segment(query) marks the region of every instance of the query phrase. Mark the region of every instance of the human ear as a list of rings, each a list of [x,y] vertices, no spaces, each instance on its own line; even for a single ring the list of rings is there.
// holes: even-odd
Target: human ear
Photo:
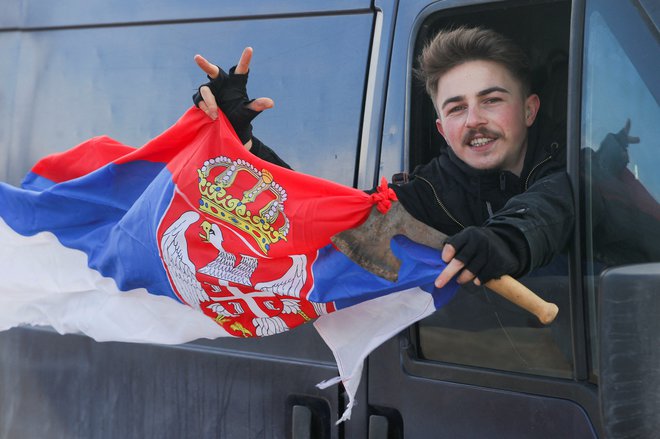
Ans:
[[[436,119],[436,128],[439,133],[444,137],[444,129],[443,129],[441,120],[439,119],[440,118]]]
[[[531,94],[525,101],[525,122],[527,127],[530,127],[536,119],[540,106],[540,100],[539,96],[535,94]]]

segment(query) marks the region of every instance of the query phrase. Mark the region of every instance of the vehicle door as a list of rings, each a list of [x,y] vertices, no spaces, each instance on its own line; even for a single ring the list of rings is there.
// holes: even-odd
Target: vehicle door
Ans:
[[[276,102],[276,110],[268,111],[254,122],[256,132],[296,169],[348,185],[354,184],[374,14],[369,0],[320,1],[292,0],[281,2],[242,1],[136,2],[10,0],[3,3],[0,25],[0,180],[17,185],[38,158],[67,149],[95,135],[106,134],[124,143],[138,147],[173,124],[192,103],[191,96],[206,78],[192,61],[197,52],[226,68],[236,63],[245,45],[255,48],[250,77],[250,92],[254,97],[269,96]],[[0,333],[0,437],[90,438],[95,437],[159,437],[286,438],[295,431],[298,437],[338,438],[345,434],[364,438],[366,405],[353,410],[354,422],[338,428],[334,424],[347,402],[338,387],[316,390],[315,384],[338,374],[332,355],[310,324],[287,333],[261,340],[200,340],[179,347],[96,342],[79,335],[59,335],[49,330],[22,328]]]
[[[577,218],[572,247],[554,262],[522,279],[523,283],[560,307],[558,319],[547,327],[484,287],[464,287],[448,305],[382,346],[369,357],[369,417],[390,437],[478,438],[483,437],[527,438],[586,437],[604,436],[605,429],[599,400],[598,333],[598,277],[604,268],[621,264],[659,261],[646,249],[654,246],[657,220],[658,190],[658,173],[654,171],[659,158],[658,139],[658,11],[654,2],[622,2],[601,0],[525,2],[507,1],[416,1],[399,3],[392,52],[378,173],[387,177],[430,160],[443,147],[434,127],[435,112],[421,85],[414,81],[413,69],[421,47],[438,29],[462,24],[490,26],[520,43],[531,55],[541,106],[562,129],[568,146],[568,172],[574,184]],[[627,234],[637,237],[637,246],[618,260],[604,260],[599,252],[612,243],[605,234],[593,192],[596,184],[604,184],[595,177],[598,149],[608,134],[620,132],[630,120],[632,138],[626,154],[619,154],[619,170],[628,169],[634,190],[619,192],[619,198],[636,198],[626,214],[643,218]],[[624,410],[622,419],[635,422],[634,410]],[[643,371],[634,376],[644,388]],[[645,350],[648,359],[649,348],[636,345],[630,349]]]

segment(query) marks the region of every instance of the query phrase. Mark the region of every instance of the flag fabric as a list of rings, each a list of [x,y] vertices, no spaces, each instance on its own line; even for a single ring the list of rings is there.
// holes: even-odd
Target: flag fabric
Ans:
[[[330,236],[364,222],[375,204],[385,213],[394,193],[384,185],[372,194],[276,166],[252,155],[243,147],[224,116],[214,122],[197,108],[191,108],[169,129],[140,148],[129,147],[107,137],[95,137],[67,151],[44,158],[28,173],[20,189],[0,182],[0,330],[22,325],[48,325],[63,333],[83,333],[97,340],[177,344],[200,338],[269,336],[315,320],[316,328],[333,351],[352,406],[364,359],[377,345],[448,301],[457,289],[455,284],[438,291],[431,284],[443,266],[439,253],[398,236],[392,247],[403,263],[396,284],[366,272],[330,245]]]

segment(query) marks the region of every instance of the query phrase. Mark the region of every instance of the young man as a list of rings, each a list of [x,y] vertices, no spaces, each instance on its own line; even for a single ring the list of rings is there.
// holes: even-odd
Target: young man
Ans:
[[[436,127],[449,147],[428,164],[416,169],[403,183],[392,186],[402,204],[414,217],[451,236],[443,250],[442,259],[449,264],[437,278],[436,285],[440,288],[456,274],[460,284],[472,281],[478,284],[509,274],[516,277],[551,261],[566,245],[572,232],[574,217],[571,187],[564,169],[564,148],[559,141],[531,141],[529,131],[537,116],[540,104],[539,97],[531,92],[529,65],[523,52],[512,42],[489,29],[462,28],[438,33],[421,54],[418,74],[424,81],[437,113]],[[262,110],[273,105],[266,97],[249,102],[245,88],[251,51],[248,47],[237,67],[227,74],[197,55],[196,60],[212,81],[200,88],[194,100],[210,117],[217,117],[217,104],[222,108],[246,146],[258,156],[281,165],[286,165],[276,154],[251,135],[250,121]]]

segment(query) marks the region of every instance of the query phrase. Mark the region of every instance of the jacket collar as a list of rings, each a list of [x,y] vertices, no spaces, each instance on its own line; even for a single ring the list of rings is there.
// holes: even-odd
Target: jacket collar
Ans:
[[[483,193],[497,189],[501,191],[517,191],[520,186],[520,178],[514,174],[508,171],[492,170],[481,170],[473,168],[461,160],[453,151],[450,147],[446,147],[446,153],[449,160],[457,169],[457,174],[465,176],[459,179],[466,188],[472,192]]]

